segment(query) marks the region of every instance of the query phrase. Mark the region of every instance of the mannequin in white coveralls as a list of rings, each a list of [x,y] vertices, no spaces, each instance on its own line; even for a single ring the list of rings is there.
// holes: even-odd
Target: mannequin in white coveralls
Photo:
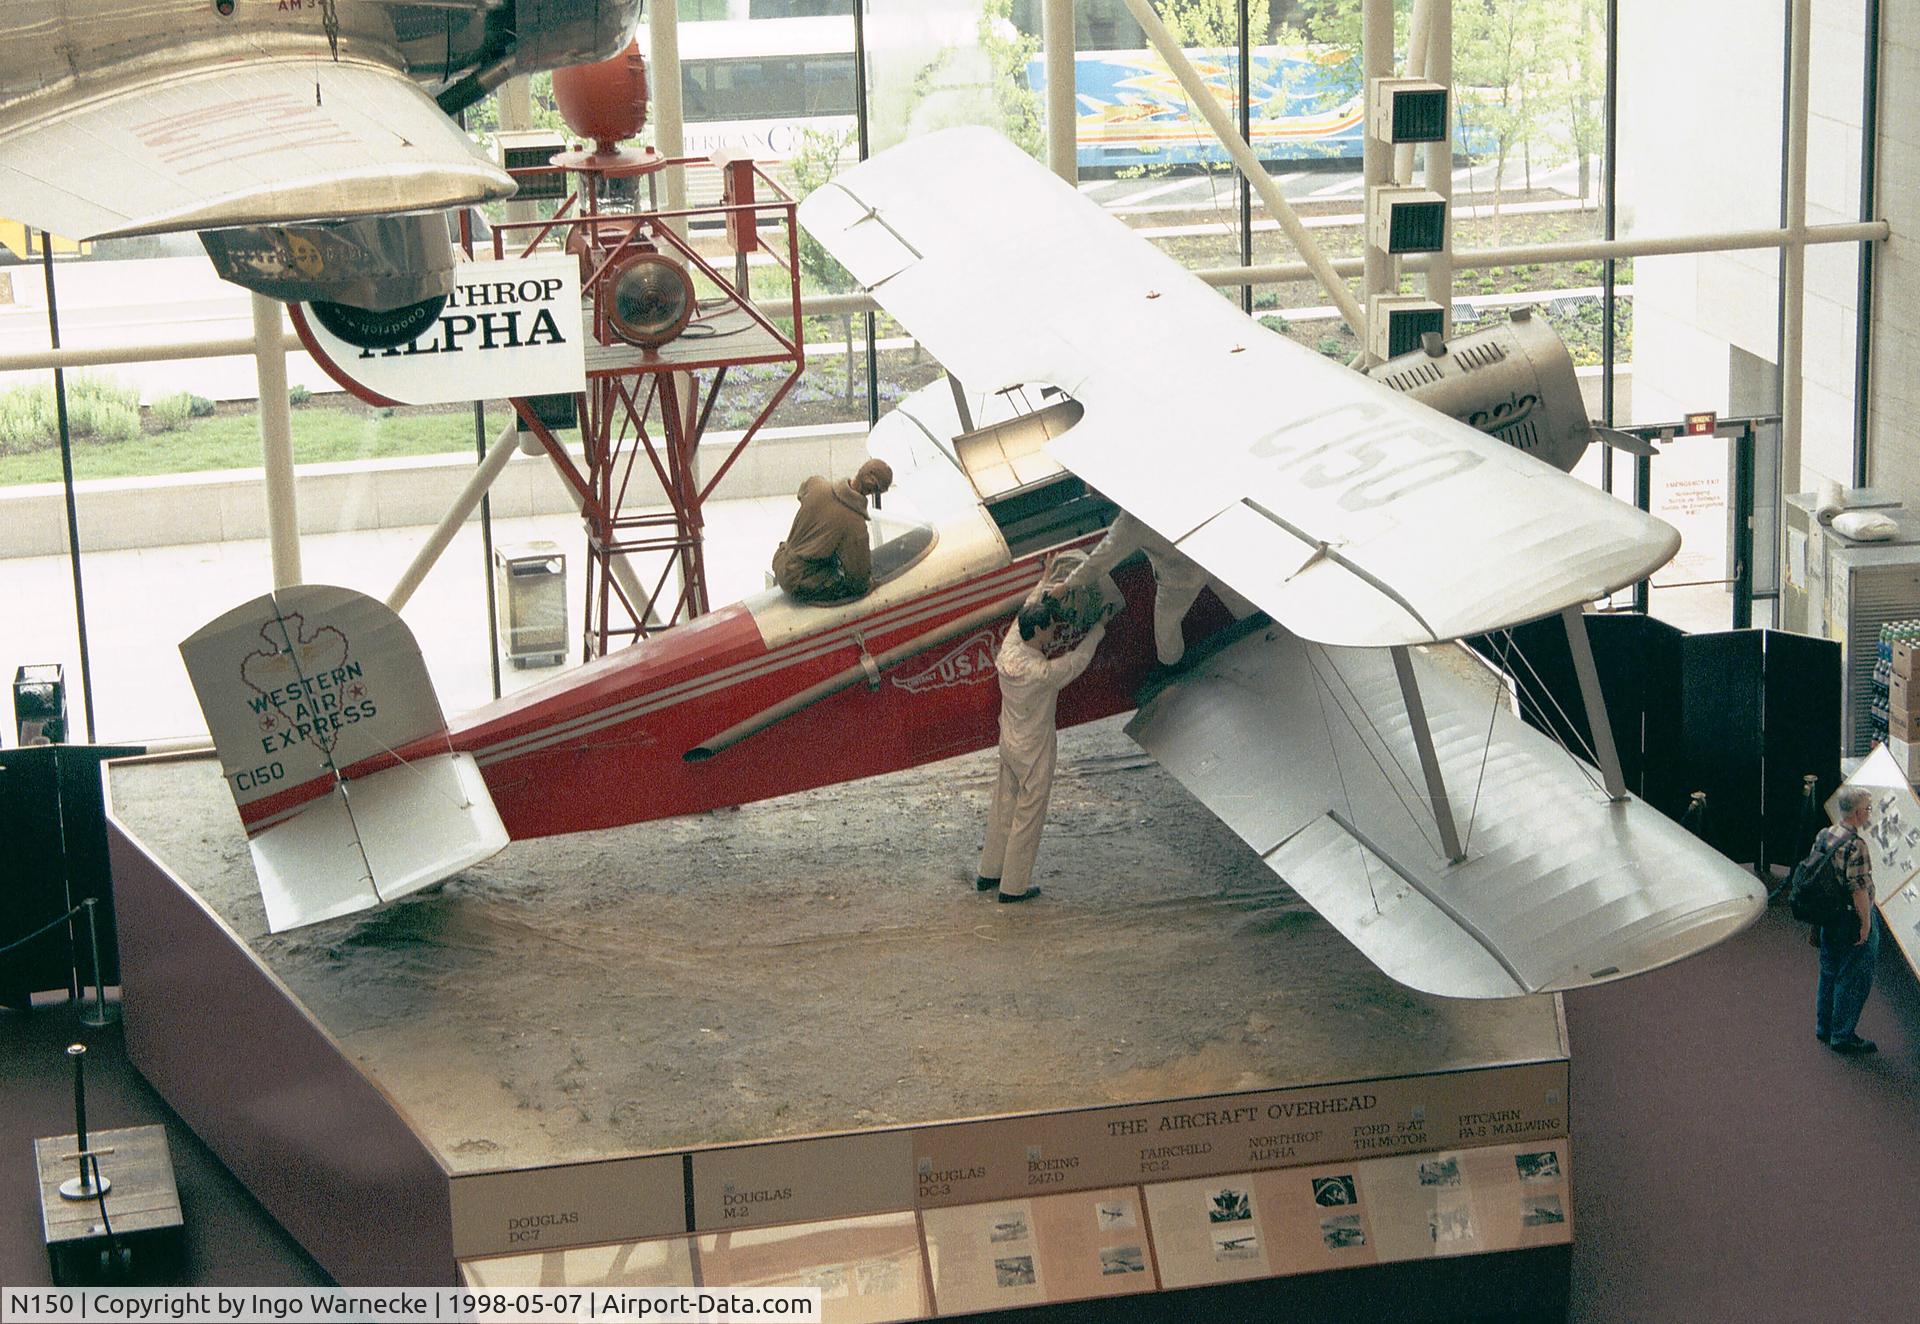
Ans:
[[[1056,600],[1036,587],[1008,632],[995,659],[1001,693],[999,771],[975,886],[982,891],[997,888],[999,903],[1026,901],[1040,894],[1030,878],[1046,816],[1057,755],[1056,709],[1059,692],[1086,670],[1106,630],[1104,617],[1070,653],[1053,660],[1043,654],[1058,632],[1060,621]]]
[[[1181,661],[1185,650],[1183,620],[1209,579],[1207,572],[1149,527],[1123,510],[1119,513],[1109,531],[1084,562],[1067,576],[1062,587],[1069,590],[1091,583],[1137,551],[1144,551],[1152,569],[1156,586],[1154,609],[1154,634],[1158,661],[1169,668]],[[1235,609],[1236,616],[1247,613]]]

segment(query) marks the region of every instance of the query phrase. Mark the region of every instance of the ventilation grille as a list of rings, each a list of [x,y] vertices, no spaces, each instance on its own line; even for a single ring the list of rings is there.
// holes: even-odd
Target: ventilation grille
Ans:
[[[1507,444],[1523,451],[1531,451],[1538,447],[1540,439],[1534,423],[1530,418],[1515,424],[1494,430],[1494,435]]]
[[[1419,348],[1423,337],[1428,332],[1441,333],[1443,329],[1443,310],[1437,307],[1425,308],[1402,308],[1390,310],[1387,315],[1387,358],[1393,358]]]
[[[1397,90],[1392,97],[1392,141],[1399,143],[1439,142],[1448,139],[1448,94],[1444,88]]]
[[[1507,355],[1503,347],[1496,341],[1489,340],[1481,343],[1464,346],[1455,350],[1454,356],[1465,370],[1473,371],[1490,367],[1504,360]]]
[[[1396,391],[1403,392],[1415,391],[1421,387],[1437,383],[1442,380],[1442,374],[1432,361],[1426,361],[1409,368],[1384,375],[1379,379]]]
[[[1446,207],[1444,202],[1409,202],[1391,203],[1388,239],[1388,252],[1396,254],[1440,251],[1445,243]]]

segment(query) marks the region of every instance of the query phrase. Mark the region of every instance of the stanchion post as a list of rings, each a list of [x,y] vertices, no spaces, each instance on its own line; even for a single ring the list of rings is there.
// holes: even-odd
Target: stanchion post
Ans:
[[[76,1137],[76,1155],[79,1175],[62,1183],[58,1190],[62,1197],[70,1200],[95,1199],[104,1195],[112,1184],[102,1175],[96,1183],[89,1169],[90,1150],[88,1142],[85,1104],[84,1063],[87,1051],[85,1045],[76,1043],[68,1046],[67,1053],[74,1066],[74,1090]]]
[[[93,1011],[82,1015],[80,1019],[82,1024],[92,1028],[101,1028],[113,1023],[117,1015],[108,1005],[105,997],[104,974],[97,920],[97,898],[88,897],[84,900],[90,937],[96,999]]]

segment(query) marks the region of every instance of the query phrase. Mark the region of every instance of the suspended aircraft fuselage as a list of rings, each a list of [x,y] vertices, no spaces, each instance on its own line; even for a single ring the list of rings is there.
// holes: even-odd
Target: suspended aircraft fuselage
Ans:
[[[497,64],[505,71],[485,78],[490,86],[514,73],[599,58],[630,34],[638,5],[632,0],[553,0],[537,5],[506,0],[437,0],[430,4],[375,0],[239,0],[223,6],[218,0],[144,0],[111,6],[0,0],[0,136],[75,104],[165,82],[183,74],[262,57],[358,60],[397,68],[437,93]],[[236,100],[230,128],[235,135],[272,130],[272,118],[255,118]]]

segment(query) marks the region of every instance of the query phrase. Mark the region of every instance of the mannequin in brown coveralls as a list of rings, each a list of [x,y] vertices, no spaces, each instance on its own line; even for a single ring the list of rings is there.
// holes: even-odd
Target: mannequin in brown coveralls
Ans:
[[[798,489],[799,508],[787,538],[774,553],[772,568],[779,586],[797,601],[816,604],[838,603],[862,596],[871,589],[871,557],[868,536],[868,497],[884,493],[891,486],[892,471],[884,461],[868,460],[852,479],[831,483],[820,475],[807,478]]]

